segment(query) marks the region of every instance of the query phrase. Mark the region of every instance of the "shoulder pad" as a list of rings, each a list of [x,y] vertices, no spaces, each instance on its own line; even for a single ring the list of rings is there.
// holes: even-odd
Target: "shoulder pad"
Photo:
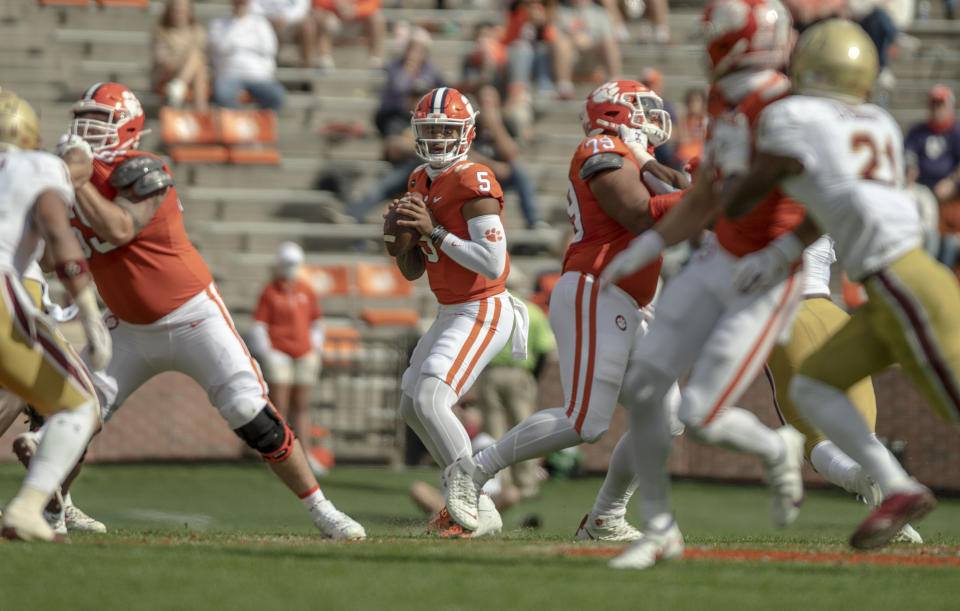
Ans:
[[[155,169],[141,176],[133,185],[133,191],[137,196],[144,197],[157,192],[165,188],[172,187],[174,184],[173,178],[165,171],[161,169],[157,170]]]
[[[602,171],[622,168],[624,164],[624,158],[620,155],[613,153],[599,153],[589,157],[582,163],[579,173],[580,180],[585,180]]]
[[[109,183],[116,188],[128,187],[136,182],[143,176],[153,171],[158,170],[165,173],[163,164],[160,160],[150,156],[143,155],[131,158],[123,161],[114,169],[109,178]]]

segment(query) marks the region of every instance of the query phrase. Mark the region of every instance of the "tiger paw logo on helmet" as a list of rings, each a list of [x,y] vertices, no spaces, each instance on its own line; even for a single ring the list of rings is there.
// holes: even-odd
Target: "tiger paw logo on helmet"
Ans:
[[[504,239],[502,232],[498,229],[488,229],[485,233],[485,237],[488,241],[492,242],[496,242],[500,241]]]
[[[665,111],[662,99],[654,92],[640,82],[626,79],[608,81],[595,89],[586,99],[581,115],[582,126],[587,136],[594,136],[604,133],[618,134],[620,126],[642,132],[652,146],[656,147],[669,140],[672,130],[672,123],[669,113]]]

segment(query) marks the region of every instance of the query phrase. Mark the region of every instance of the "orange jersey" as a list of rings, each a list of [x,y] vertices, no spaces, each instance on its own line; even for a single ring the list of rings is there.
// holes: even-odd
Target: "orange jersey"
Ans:
[[[585,139],[578,147],[569,167],[568,216],[574,228],[574,237],[564,256],[563,271],[574,271],[599,276],[605,267],[616,254],[625,249],[636,235],[624,227],[605,212],[590,189],[588,181],[580,178],[581,168],[586,160],[596,154],[611,153],[621,156],[640,173],[640,166],[620,138],[610,135],[599,135]],[[621,279],[616,284],[634,298],[640,307],[647,305],[655,295],[662,259],[662,254],[658,259],[635,273]]]
[[[182,211],[175,188],[171,187],[149,223],[128,244],[116,246],[104,241],[84,223],[77,207],[71,222],[80,238],[101,297],[113,314],[125,322],[136,324],[149,324],[163,317],[205,289],[213,280],[206,264],[189,240],[183,226]],[[110,163],[94,159],[91,182],[105,198],[112,201],[117,196],[117,190],[107,182],[116,165],[129,158],[150,154],[132,149]]]
[[[266,324],[271,344],[273,348],[286,354],[293,358],[300,358],[312,350],[310,335],[312,322],[322,317],[317,297],[308,284],[300,279],[292,283],[283,279],[276,279],[265,287],[261,295],[253,319]]]
[[[435,179],[431,180],[424,164],[412,172],[408,182],[408,191],[419,193],[439,224],[452,234],[464,240],[470,240],[467,222],[460,211],[464,203],[477,198],[490,197],[498,200],[502,216],[503,192],[492,171],[484,165],[464,160],[454,164]],[[491,280],[457,263],[425,236],[419,241],[427,262],[426,268],[431,289],[440,304],[446,305],[466,302],[496,295],[505,290],[505,280],[509,272],[509,255],[501,277]]]
[[[771,72],[771,78],[737,104],[729,104],[723,99],[723,95],[716,86],[710,93],[709,109],[711,121],[708,131],[707,154],[720,182],[724,175],[725,159],[731,156],[745,156],[748,163],[753,151],[753,130],[761,112],[768,105],[784,97],[789,93],[790,83],[784,74]],[[736,220],[723,216],[717,219],[714,228],[718,241],[725,250],[738,257],[760,250],[779,236],[792,230],[803,220],[805,212],[802,206],[786,196],[777,188],[760,204],[748,214]],[[749,130],[746,141],[734,146],[715,142],[716,130],[737,130]],[[743,163],[738,159],[735,163],[739,167]]]

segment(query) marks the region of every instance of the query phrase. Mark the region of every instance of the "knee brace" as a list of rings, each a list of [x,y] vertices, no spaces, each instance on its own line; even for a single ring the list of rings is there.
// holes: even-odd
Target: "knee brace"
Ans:
[[[267,405],[248,423],[233,431],[250,447],[259,452],[266,461],[276,463],[285,461],[290,456],[295,439],[293,432],[286,423],[274,409]]]

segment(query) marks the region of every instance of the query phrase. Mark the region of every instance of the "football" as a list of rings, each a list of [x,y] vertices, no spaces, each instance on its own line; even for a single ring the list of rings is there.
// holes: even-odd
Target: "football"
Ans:
[[[395,208],[391,208],[388,212],[384,220],[383,233],[383,237],[388,253],[394,257],[401,253],[408,251],[415,247],[421,236],[420,232],[413,228],[399,225],[397,221],[406,217],[398,212]]]

